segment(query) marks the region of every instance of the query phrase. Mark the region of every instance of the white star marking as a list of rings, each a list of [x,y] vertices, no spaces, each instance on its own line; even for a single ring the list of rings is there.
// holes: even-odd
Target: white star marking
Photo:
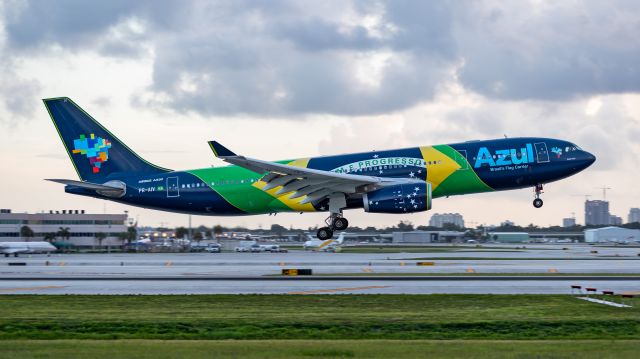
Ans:
[[[380,170],[379,173],[382,174],[383,174],[383,170]]]
[[[419,187],[415,187],[414,190],[414,191],[418,192],[419,191]]]
[[[373,158],[379,158],[379,155],[375,154],[377,155],[373,155]]]
[[[410,172],[409,176],[411,177],[415,177],[415,173],[414,172]]]

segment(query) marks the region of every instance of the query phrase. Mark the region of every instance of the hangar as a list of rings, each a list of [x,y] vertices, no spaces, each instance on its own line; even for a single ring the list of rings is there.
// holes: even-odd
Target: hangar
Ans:
[[[590,243],[609,242],[624,243],[628,243],[640,241],[640,230],[628,229],[619,227],[611,226],[607,227],[585,230],[585,242]]]

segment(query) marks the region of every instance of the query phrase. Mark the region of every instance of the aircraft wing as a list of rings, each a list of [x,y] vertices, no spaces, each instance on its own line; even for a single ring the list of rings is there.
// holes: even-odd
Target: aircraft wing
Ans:
[[[368,192],[384,186],[414,182],[417,180],[347,174],[301,167],[249,158],[234,153],[216,141],[210,141],[209,144],[215,155],[224,161],[264,175],[261,180],[267,183],[262,189],[266,191],[282,186],[275,194],[280,196],[291,192],[290,199],[306,196],[299,204],[318,202],[334,193],[352,194]]]

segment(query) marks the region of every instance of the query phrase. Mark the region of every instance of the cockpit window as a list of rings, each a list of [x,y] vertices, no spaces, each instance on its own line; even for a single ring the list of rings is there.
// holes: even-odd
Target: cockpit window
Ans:
[[[581,150],[580,147],[577,146],[573,144],[570,144],[564,148],[566,154],[567,153]]]

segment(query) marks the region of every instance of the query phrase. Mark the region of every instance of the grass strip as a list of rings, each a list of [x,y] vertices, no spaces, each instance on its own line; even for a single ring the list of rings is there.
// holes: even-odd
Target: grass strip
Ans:
[[[460,340],[442,341],[423,340],[407,341],[383,340],[283,340],[255,341],[171,341],[149,340],[55,340],[47,341],[25,340],[11,340],[3,342],[0,348],[0,356],[10,358],[80,358],[105,359],[133,357],[146,359],[179,358],[295,358],[299,359],[320,358],[498,358],[636,358],[640,345],[640,340],[611,341],[605,340],[557,341],[506,341]]]
[[[48,339],[71,338],[94,339],[347,339],[556,339],[601,339],[640,338],[640,298],[629,302],[634,308],[617,308],[579,300],[567,295],[352,295],[175,295],[169,296],[45,295],[0,295],[0,339]]]

